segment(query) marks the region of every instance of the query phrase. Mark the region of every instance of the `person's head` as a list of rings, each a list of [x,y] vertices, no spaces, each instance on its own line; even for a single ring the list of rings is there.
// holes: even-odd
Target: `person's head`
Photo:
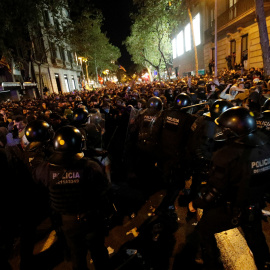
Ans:
[[[25,131],[25,135],[28,141],[31,142],[45,142],[51,139],[53,139],[52,138],[54,134],[52,127],[46,121],[40,120],[35,120],[33,121],[32,121],[26,126]]]
[[[232,107],[233,107],[232,103],[226,100],[219,99],[215,101],[214,102],[210,108],[210,115],[212,119],[216,119],[218,117],[224,112],[228,109]]]
[[[25,127],[27,123],[26,117],[22,116],[16,116],[14,120],[14,125],[16,125],[19,132],[21,132]]]
[[[78,124],[78,125],[86,123],[88,119],[88,114],[89,114],[87,109],[85,108],[78,108],[74,110],[73,115],[73,119],[74,123]]]
[[[216,141],[223,141],[229,139],[237,139],[248,135],[255,131],[256,131],[257,127],[256,124],[256,120],[253,113],[249,110],[247,108],[241,107],[232,107],[227,110],[220,115],[219,117],[215,119],[215,123],[221,128],[217,133],[215,137]]]
[[[52,164],[60,165],[67,164],[65,163],[71,164],[81,159],[84,155],[82,151],[83,143],[84,138],[79,130],[73,126],[63,126],[57,130],[53,139],[54,151],[53,155],[49,158],[49,162]]]
[[[190,96],[184,93],[180,93],[182,94],[177,95],[174,102],[174,107],[178,109],[180,109],[191,105],[191,100]]]
[[[158,97],[151,97],[150,99],[149,97],[147,104],[147,108],[152,109],[158,110],[159,111],[163,109],[162,100]]]
[[[139,99],[137,103],[138,110],[139,109],[145,109],[146,108],[146,104],[147,104],[146,100],[142,98],[143,99]]]

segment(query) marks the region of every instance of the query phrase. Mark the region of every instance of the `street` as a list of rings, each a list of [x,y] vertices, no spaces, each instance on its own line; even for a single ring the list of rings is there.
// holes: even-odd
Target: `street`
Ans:
[[[197,241],[192,233],[197,223],[196,215],[187,218],[187,208],[178,205],[178,200],[175,201],[175,205],[177,217],[162,217],[155,215],[155,210],[162,200],[165,193],[164,191],[158,191],[149,198],[136,214],[135,213],[124,217],[118,221],[118,224],[111,228],[106,238],[105,243],[110,255],[111,263],[114,269],[131,269],[150,269],[170,270],[177,269],[203,269],[201,259],[197,257],[196,262],[192,258],[192,254],[196,246]],[[37,269],[72,270],[71,262],[68,259],[68,254],[58,240],[55,231],[52,230],[50,220],[46,219],[40,225],[37,230],[37,239],[34,251],[34,256]],[[20,256],[19,255],[19,238],[14,246],[14,252],[10,258],[10,262],[14,270],[19,269]],[[270,242],[270,229],[269,218],[267,218],[268,222],[263,222],[263,230],[269,246]],[[95,269],[91,260],[90,254],[88,254],[88,263],[91,270]],[[270,206],[268,204],[265,210],[269,210]]]

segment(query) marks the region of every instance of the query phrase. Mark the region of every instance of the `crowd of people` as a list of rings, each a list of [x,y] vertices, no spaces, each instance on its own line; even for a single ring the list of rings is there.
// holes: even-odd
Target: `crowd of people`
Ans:
[[[56,232],[63,238],[70,253],[73,269],[87,269],[86,254],[89,249],[96,269],[110,269],[110,260],[104,243],[105,235],[105,221],[112,213],[111,190],[123,183],[132,189],[140,191],[142,203],[146,201],[150,195],[161,189],[166,190],[166,195],[156,211],[157,215],[173,216],[175,200],[179,196],[179,204],[188,208],[188,215],[194,215],[198,208],[203,209],[203,215],[196,227],[199,241],[198,248],[202,250],[205,269],[222,269],[214,233],[241,226],[254,257],[258,269],[268,269],[270,260],[268,247],[261,226],[262,215],[261,211],[266,205],[269,188],[270,164],[270,146],[269,142],[270,120],[269,78],[265,77],[261,70],[254,68],[245,73],[227,72],[217,77],[205,76],[181,78],[164,82],[136,83],[69,93],[45,95],[43,99],[23,99],[17,102],[4,100],[0,105],[0,150],[2,183],[1,192],[1,210],[5,218],[0,220],[0,238],[1,242],[0,263],[6,269],[12,269],[8,261],[14,239],[20,236],[20,269],[35,269],[33,254],[36,226],[49,215]],[[136,213],[136,204],[128,203],[128,213]],[[124,205],[115,205],[121,209]]]

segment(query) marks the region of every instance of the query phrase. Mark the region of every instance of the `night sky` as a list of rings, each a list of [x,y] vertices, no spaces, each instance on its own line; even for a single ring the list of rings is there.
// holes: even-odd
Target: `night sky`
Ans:
[[[94,0],[95,6],[102,11],[105,20],[103,26],[102,31],[106,33],[108,38],[109,38],[111,43],[119,48],[122,56],[118,59],[120,64],[128,71],[130,67],[133,63],[129,54],[122,43],[130,33],[130,29],[131,21],[129,15],[132,9],[132,0],[118,0],[114,1],[110,0]]]

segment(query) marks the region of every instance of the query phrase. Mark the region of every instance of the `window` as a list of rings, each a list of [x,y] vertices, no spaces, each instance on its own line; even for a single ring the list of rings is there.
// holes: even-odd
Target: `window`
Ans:
[[[237,2],[237,0],[229,0],[229,8],[233,7]]]
[[[51,56],[54,60],[56,57],[56,48],[54,43],[52,42],[49,43],[50,47]]]
[[[201,31],[200,26],[200,13],[199,13],[194,17],[193,22],[193,26],[195,38],[195,45],[197,46],[201,44],[201,36],[200,29]]]
[[[238,0],[229,0],[229,18],[230,20],[234,19],[237,15],[237,8],[236,4]]]
[[[236,53],[236,42],[237,41],[233,40],[231,41],[230,42],[230,52],[231,54]]]
[[[214,15],[214,8],[211,8],[210,13],[210,27],[213,27],[214,25],[215,16]]]
[[[210,59],[215,60],[215,48],[212,48],[211,51],[211,56],[212,58]]]
[[[74,77],[72,74],[71,78],[72,76],[72,82],[73,90],[75,90],[76,89]]]
[[[190,51],[191,49],[191,34],[190,27],[190,23],[186,25],[185,30],[185,51]]]
[[[181,56],[184,52],[184,42],[183,31],[181,31],[177,36],[177,56]]]
[[[242,61],[247,60],[248,58],[248,35],[244,35],[243,37],[242,35],[241,46],[241,55]]]
[[[67,91],[70,92],[70,89],[67,76],[66,73],[64,76],[65,84]]]
[[[70,63],[73,63],[73,57],[71,51],[67,51],[68,59]]]
[[[65,58],[65,53],[63,48],[61,47],[59,47],[60,56],[63,61],[67,60]]]
[[[172,41],[173,56],[173,60],[174,59],[177,57],[176,46],[176,39],[175,37]]]

